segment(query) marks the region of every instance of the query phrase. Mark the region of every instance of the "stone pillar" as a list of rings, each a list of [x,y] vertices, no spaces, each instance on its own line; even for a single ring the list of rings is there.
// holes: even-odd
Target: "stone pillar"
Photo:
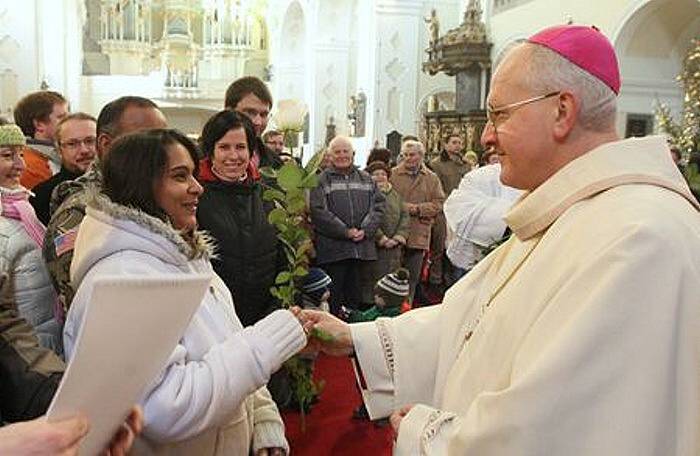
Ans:
[[[334,43],[322,42],[317,42],[315,47],[316,67],[315,72],[316,93],[314,110],[315,116],[315,132],[323,132],[328,119],[332,116],[335,120],[338,133],[349,135],[348,122],[346,115],[348,100],[348,55],[350,51],[349,42],[338,42]],[[321,139],[317,136],[316,140]]]
[[[422,15],[424,2],[420,0],[377,0],[374,11],[376,40],[375,45],[376,78],[373,99],[368,99],[368,110],[374,110],[374,138],[384,138],[389,131],[396,130],[403,134],[416,134],[415,106],[417,105],[417,91],[419,74],[421,70],[422,48],[424,44],[417,39],[420,34],[420,28],[424,26]]]

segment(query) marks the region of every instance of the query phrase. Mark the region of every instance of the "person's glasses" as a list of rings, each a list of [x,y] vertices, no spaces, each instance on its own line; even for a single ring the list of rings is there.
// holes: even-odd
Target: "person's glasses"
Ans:
[[[96,137],[90,136],[91,137],[86,137],[82,139],[77,138],[64,141],[60,143],[61,147],[67,149],[71,150],[75,150],[79,148],[83,144],[88,148],[94,148],[96,144]]]
[[[560,95],[561,91],[555,91],[539,96],[516,102],[494,108],[490,107],[487,107],[487,115],[488,123],[492,125],[497,134],[497,127],[507,120],[515,110],[526,105]]]

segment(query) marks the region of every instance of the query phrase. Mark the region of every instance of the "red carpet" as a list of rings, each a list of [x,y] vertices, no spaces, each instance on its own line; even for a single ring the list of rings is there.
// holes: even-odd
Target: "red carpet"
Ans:
[[[348,358],[335,358],[322,355],[317,360],[314,373],[317,378],[324,379],[326,383],[319,402],[312,409],[306,417],[306,432],[301,431],[299,412],[283,412],[288,440],[291,448],[292,456],[317,456],[326,455],[343,456],[370,455],[391,456],[392,440],[390,426],[380,428],[367,421],[358,421],[351,418],[353,410],[361,403],[360,395],[355,385],[355,379],[351,363]]]

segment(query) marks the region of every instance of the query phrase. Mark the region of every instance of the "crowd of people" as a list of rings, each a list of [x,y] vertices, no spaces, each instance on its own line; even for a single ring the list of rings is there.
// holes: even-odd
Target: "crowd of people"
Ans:
[[[25,454],[40,445],[46,453],[74,450],[89,426],[83,416],[51,424],[42,419],[72,357],[96,281],[102,277],[208,273],[212,283],[166,366],[109,444],[112,453],[278,455],[290,453],[279,409],[293,406],[291,381],[282,364],[306,347],[337,355],[355,354],[369,417],[391,418],[400,454],[691,454],[699,448],[697,405],[700,377],[695,328],[699,317],[694,289],[700,274],[700,207],[671,159],[665,142],[657,138],[619,141],[613,128],[620,78],[613,48],[596,28],[566,26],[547,29],[509,51],[493,75],[482,157],[465,149],[460,134],[447,134],[439,154],[430,158],[418,137],[404,136],[398,156],[383,148],[372,149],[364,166],[356,163],[352,139],[338,135],[329,142],[316,185],[308,194],[308,226],[314,242],[312,266],[299,285],[298,308],[282,309],[270,290],[286,265],[285,249],[267,215],[275,208],[262,194],[277,184],[260,169],[296,166],[280,132],[267,128],[274,101],[265,83],[254,77],[241,77],[227,88],[221,110],[206,122],[196,143],[173,128],[153,100],[128,95],[107,103],[96,116],[71,110],[63,95],[46,90],[26,95],[14,109],[14,123],[0,126],[0,421],[13,424],[0,429],[0,453]],[[310,339],[313,327],[328,332],[330,339]],[[600,425],[600,415],[614,419],[621,428]]]
[[[153,100],[127,95],[105,105],[96,118],[84,112],[70,112],[68,100],[56,92],[42,91],[27,95],[15,106],[15,124],[0,125],[0,157],[5,165],[0,173],[1,225],[3,235],[3,294],[9,318],[21,318],[35,341],[27,367],[41,379],[41,391],[23,395],[35,402],[21,414],[3,412],[5,421],[34,418],[46,410],[60,378],[64,359],[70,360],[94,281],[101,276],[214,271],[218,280],[170,361],[167,370],[142,404],[145,415],[143,447],[175,449],[212,445],[227,423],[223,412],[241,406],[248,423],[237,428],[235,442],[249,442],[252,449],[273,448],[288,451],[281,421],[271,399],[281,408],[294,406],[291,383],[280,364],[303,346],[303,332],[291,312],[276,312],[280,305],[269,292],[278,273],[285,268],[285,252],[267,215],[275,206],[262,198],[263,191],[275,184],[261,176],[261,167],[278,168],[293,158],[284,152],[283,134],[266,127],[274,102],[264,82],[249,76],[233,82],[225,93],[224,108],[205,123],[197,144],[167,126],[167,120]],[[300,293],[300,306],[327,310],[350,321],[366,321],[398,314],[423,303],[414,297],[422,275],[426,275],[425,285],[445,289],[448,274],[458,268],[445,257],[447,226],[442,204],[468,171],[477,166],[464,152],[459,134],[447,136],[442,154],[428,163],[423,144],[415,137],[406,137],[397,158],[387,149],[372,149],[364,171],[357,166],[351,139],[340,135],[329,142],[317,187],[309,193],[309,219],[314,241],[314,267]],[[249,377],[226,378],[234,370],[249,372]],[[269,342],[263,349],[243,350],[261,344],[261,338]],[[30,384],[15,384],[22,391]]]
[[[500,170],[496,153],[484,153],[481,162],[474,151],[464,151],[462,137],[457,132],[445,136],[443,149],[437,157],[428,160],[424,144],[414,136],[403,137],[400,153],[396,157],[385,147],[370,150],[364,170],[354,160],[355,153],[350,137],[338,136],[331,141],[326,152],[328,161],[320,175],[320,184],[310,195],[310,214],[318,253],[316,262],[333,280],[331,302],[332,313],[337,315],[341,306],[362,311],[373,304],[373,287],[380,278],[400,267],[408,270],[410,289],[406,304],[415,307],[439,303],[445,290],[463,275],[507,234],[502,215],[520,193],[516,190],[502,185],[498,179]],[[473,260],[467,261],[454,251],[466,250],[472,251]],[[476,176],[482,173],[489,176],[487,184]]]

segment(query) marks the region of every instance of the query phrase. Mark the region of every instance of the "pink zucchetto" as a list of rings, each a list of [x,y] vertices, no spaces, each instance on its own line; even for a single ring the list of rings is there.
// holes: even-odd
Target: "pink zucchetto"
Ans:
[[[528,42],[544,46],[557,53],[606,84],[615,94],[619,94],[621,82],[618,61],[613,47],[609,40],[594,26],[568,25],[561,25],[545,29],[528,38]]]

